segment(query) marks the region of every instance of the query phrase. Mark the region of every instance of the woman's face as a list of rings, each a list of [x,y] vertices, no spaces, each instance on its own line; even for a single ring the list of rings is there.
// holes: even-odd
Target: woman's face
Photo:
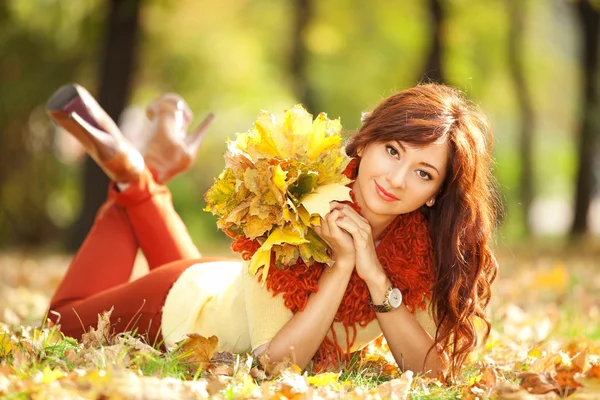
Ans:
[[[420,147],[415,147],[399,141],[394,141],[379,143],[371,143],[357,153],[361,159],[358,175],[353,185],[353,190],[358,204],[361,208],[361,213],[372,223],[390,223],[397,215],[411,212],[419,208],[434,198],[445,178],[449,153],[448,145],[446,140],[442,140]]]

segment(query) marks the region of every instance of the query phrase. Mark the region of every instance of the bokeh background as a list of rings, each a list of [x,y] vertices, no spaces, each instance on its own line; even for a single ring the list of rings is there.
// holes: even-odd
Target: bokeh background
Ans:
[[[507,249],[527,248],[532,245],[555,249],[583,243],[597,245],[600,232],[600,198],[598,192],[600,126],[598,44],[600,37],[600,2],[593,0],[325,0],[78,0],[2,0],[0,10],[0,250],[70,252],[81,243],[106,192],[107,180],[69,137],[52,125],[44,110],[44,102],[62,83],[77,82],[87,88],[133,140],[140,137],[144,106],[164,92],[180,92],[195,113],[194,126],[212,111],[217,118],[192,170],[169,183],[176,206],[204,254],[227,252],[228,241],[216,228],[214,217],[204,211],[203,194],[224,166],[225,139],[250,128],[260,108],[278,115],[298,102],[314,114],[324,111],[332,118],[340,117],[347,135],[359,127],[361,113],[374,107],[382,98],[423,81],[445,82],[460,88],[488,114],[495,134],[496,173],[504,199],[507,216],[497,236],[498,246]]]

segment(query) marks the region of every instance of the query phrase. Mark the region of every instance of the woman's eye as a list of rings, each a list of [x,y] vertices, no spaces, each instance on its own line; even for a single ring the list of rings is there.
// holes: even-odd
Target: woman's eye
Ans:
[[[418,170],[417,173],[419,177],[427,180],[431,180],[432,178],[432,176],[427,172],[423,170]]]
[[[399,153],[398,152],[393,146],[387,145],[386,148],[387,152],[392,156],[396,157]]]

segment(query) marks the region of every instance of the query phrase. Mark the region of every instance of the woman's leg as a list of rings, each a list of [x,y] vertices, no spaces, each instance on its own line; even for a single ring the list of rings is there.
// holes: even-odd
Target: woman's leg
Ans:
[[[50,305],[51,310],[59,309],[128,281],[131,275],[138,247],[133,230],[124,209],[115,203],[114,199],[110,198],[99,209],[94,224],[76,255],[52,299]]]
[[[154,271],[132,282],[127,282],[95,294],[87,298],[56,307],[52,310],[62,315],[58,321],[64,334],[78,339],[92,327],[96,327],[99,313],[114,308],[110,318],[111,326],[111,333],[134,331],[147,338],[148,343],[153,345],[161,342],[160,327],[163,305],[169,291],[181,273],[196,261],[192,260],[181,260]]]
[[[138,243],[146,258],[151,271],[168,263],[179,260],[200,258],[200,254],[193,242],[185,225],[174,209],[168,188],[156,182],[150,170],[145,169],[138,181],[123,192],[118,192],[115,187],[111,184],[110,195],[125,211]]]
[[[110,319],[111,323],[111,333],[130,331],[136,332],[144,337],[150,345],[161,344],[162,340],[160,329],[162,314],[162,309],[168,292],[181,273],[193,264],[210,260],[205,259],[201,260],[180,260],[161,267],[134,281],[121,284],[93,295],[87,298],[62,305],[57,306],[52,310],[62,315],[58,321],[64,334],[79,339],[91,327],[96,327],[100,311],[113,309]]]
[[[200,257],[181,220],[172,207],[168,190],[163,185],[156,184],[147,170],[140,179],[123,192],[118,192],[112,183],[109,192],[109,198],[98,212],[94,225],[71,265],[51,302],[49,318],[60,324],[63,334],[78,338],[92,326],[97,326],[98,313],[114,308],[111,317],[111,328],[113,332],[136,331],[146,337],[150,344],[161,343],[160,326],[163,306],[168,292],[183,271],[193,264],[218,260],[222,258],[193,258]],[[133,282],[129,282],[140,238],[146,246],[146,254],[154,268],[146,275]],[[137,226],[131,226],[129,212],[135,217]],[[162,266],[157,264],[168,259],[174,261]],[[153,223],[145,223],[146,214]],[[136,228],[140,235],[136,239]]]
[[[94,325],[99,312],[115,307],[112,318],[117,323],[119,331],[139,327],[144,331],[157,332],[163,303],[170,288],[182,271],[195,262],[186,260],[161,268],[156,268],[170,261],[199,257],[199,253],[193,244],[185,227],[173,208],[168,190],[155,182],[149,170],[145,168],[140,153],[124,137],[116,125],[85,89],[76,85],[67,85],[56,92],[47,103],[49,114],[55,122],[74,135],[83,144],[87,151],[114,182],[130,183],[131,187],[120,194],[112,183],[108,202],[101,210],[93,228],[66,275],[51,303],[51,310],[62,314],[61,324],[65,333],[78,337],[88,325]],[[152,269],[148,275],[135,282],[128,282],[138,244],[142,247]],[[202,137],[206,130],[208,124],[194,133],[193,137]],[[190,148],[188,141],[181,142],[182,150]],[[192,147],[197,148],[199,141],[194,139]],[[181,170],[175,169],[168,177]]]

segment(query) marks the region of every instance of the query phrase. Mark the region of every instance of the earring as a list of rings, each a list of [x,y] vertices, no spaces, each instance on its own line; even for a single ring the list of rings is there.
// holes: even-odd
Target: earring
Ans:
[[[435,202],[435,198],[433,198],[429,199],[426,203],[426,204],[428,207],[432,207],[433,206]]]

